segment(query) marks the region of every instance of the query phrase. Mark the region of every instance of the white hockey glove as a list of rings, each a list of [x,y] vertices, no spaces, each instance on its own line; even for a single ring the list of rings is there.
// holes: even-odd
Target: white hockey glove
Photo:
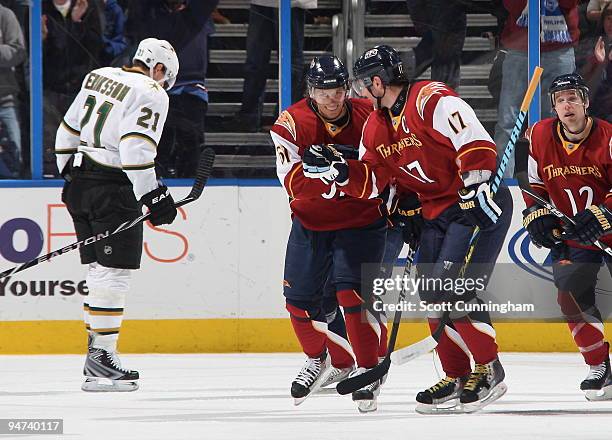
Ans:
[[[336,150],[331,143],[326,145],[312,145],[305,150],[302,161],[304,175],[309,178],[320,179],[329,184],[333,182],[343,185],[348,181],[348,166],[343,156]]]

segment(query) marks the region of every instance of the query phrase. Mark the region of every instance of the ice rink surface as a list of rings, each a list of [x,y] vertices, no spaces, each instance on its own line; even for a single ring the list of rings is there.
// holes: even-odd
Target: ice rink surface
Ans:
[[[121,355],[124,366],[141,371],[140,390],[130,393],[84,393],[80,389],[84,356],[0,356],[0,418],[64,418],[64,434],[60,436],[0,436],[0,438],[37,439],[170,439],[277,439],[281,440],[316,439],[385,439],[389,440],[438,439],[534,440],[539,439],[612,439],[612,402],[587,402],[577,387],[588,371],[578,354],[551,354],[505,353],[500,356],[505,367],[509,393],[479,413],[468,415],[419,415],[414,412],[416,392],[438,381],[431,354],[399,367],[393,365],[388,380],[380,394],[378,412],[359,415],[350,397],[327,393],[314,396],[295,408],[289,394],[290,383],[303,364],[303,356],[295,354]]]

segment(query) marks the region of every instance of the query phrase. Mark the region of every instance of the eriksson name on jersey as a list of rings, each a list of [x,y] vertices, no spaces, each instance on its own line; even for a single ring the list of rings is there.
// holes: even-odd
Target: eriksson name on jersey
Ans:
[[[121,102],[130,90],[130,87],[122,83],[93,72],[90,72],[85,83],[84,88],[90,90],[109,96]]]

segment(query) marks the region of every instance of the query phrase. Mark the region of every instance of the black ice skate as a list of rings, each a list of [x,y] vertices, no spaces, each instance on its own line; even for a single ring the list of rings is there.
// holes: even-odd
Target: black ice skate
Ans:
[[[459,406],[459,398],[464,387],[468,380],[468,376],[457,378],[452,378],[447,376],[428,389],[418,393],[416,397],[417,403],[415,411],[422,414],[448,413],[457,412],[462,412],[461,404]]]
[[[595,365],[591,365],[587,376],[580,385],[581,390],[585,391],[585,396],[587,400],[591,401],[608,400],[612,399],[612,377],[609,356],[601,364]]]
[[[296,378],[292,383],[291,388],[291,394],[294,399],[294,403],[296,406],[302,403],[307,398],[318,391],[325,380],[329,371],[330,365],[330,359],[326,351],[325,353],[317,358],[308,358],[305,364],[298,374]]]
[[[495,401],[505,394],[507,390],[507,386],[503,381],[505,377],[505,372],[498,358],[487,364],[476,364],[474,372],[470,376],[460,396],[460,401],[463,407],[463,412],[469,413],[474,412]]]
[[[358,410],[362,413],[377,411],[377,400],[382,384],[382,379],[380,379],[352,393],[352,400],[357,402]],[[351,373],[349,377],[361,375],[368,370],[365,368],[361,367]]]
[[[330,369],[324,382],[322,383],[321,388],[324,388],[336,383],[340,382],[348,378],[351,373],[355,370],[354,366],[343,368],[337,368],[332,366]],[[335,392],[335,389],[332,390]]]
[[[140,374],[136,371],[127,370],[121,367],[120,361],[116,352],[110,352],[104,349],[91,347],[88,352],[84,369],[84,374],[86,378],[81,388],[83,391],[94,392],[108,391],[117,392],[134,391],[138,389],[137,381]]]

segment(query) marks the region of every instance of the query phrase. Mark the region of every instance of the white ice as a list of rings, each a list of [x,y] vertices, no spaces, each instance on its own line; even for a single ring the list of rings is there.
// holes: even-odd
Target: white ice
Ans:
[[[375,413],[359,414],[349,396],[326,394],[314,396],[295,408],[288,392],[291,381],[303,363],[302,356],[295,354],[122,355],[123,365],[141,371],[140,390],[130,393],[87,393],[80,391],[83,356],[0,356],[0,418],[64,418],[64,436],[16,436],[21,439],[55,438],[92,440],[147,439],[271,439],[288,440],[308,439],[393,440],[428,439],[459,440],[612,439],[612,402],[587,402],[577,387],[588,371],[578,354],[529,354],[503,353],[501,358],[505,368],[509,391],[504,397],[475,415],[419,415],[414,412],[416,392],[437,382],[431,354],[399,367],[393,365],[388,380],[379,397],[379,409]]]

